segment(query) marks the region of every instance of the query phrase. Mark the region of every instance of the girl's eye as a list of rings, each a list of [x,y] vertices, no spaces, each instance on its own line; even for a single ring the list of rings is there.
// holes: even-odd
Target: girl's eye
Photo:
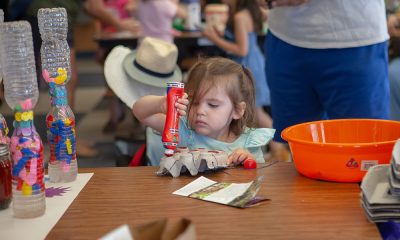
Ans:
[[[220,105],[209,103],[207,104],[212,108],[216,108]]]

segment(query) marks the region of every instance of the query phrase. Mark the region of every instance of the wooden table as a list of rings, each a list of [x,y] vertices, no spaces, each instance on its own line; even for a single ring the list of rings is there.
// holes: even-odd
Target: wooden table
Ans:
[[[336,183],[313,180],[304,177],[297,173],[292,163],[279,163],[269,167],[256,170],[232,169],[204,176],[216,181],[235,182],[249,182],[259,175],[266,175],[259,194],[272,200],[259,206],[247,209],[239,209],[214,203],[174,195],[171,193],[196,179],[186,175],[175,179],[169,176],[159,177],[154,175],[156,167],[80,169],[80,172],[93,172],[95,174],[46,238],[51,239],[95,239],[115,228],[126,223],[132,227],[158,220],[166,217],[173,221],[183,217],[190,219],[195,225],[198,239],[379,239],[380,235],[376,225],[368,222],[360,206],[359,194],[360,190],[357,184]]]

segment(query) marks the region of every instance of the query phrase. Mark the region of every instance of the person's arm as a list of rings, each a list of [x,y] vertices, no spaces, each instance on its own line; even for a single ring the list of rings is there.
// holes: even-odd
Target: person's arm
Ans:
[[[171,2],[175,4],[177,8],[175,15],[175,16],[180,18],[185,19],[187,18],[187,11],[185,7],[180,4],[179,5],[179,0],[171,0]]]
[[[219,36],[215,28],[212,26],[207,27],[203,33],[206,37],[210,39],[216,45],[225,51],[233,54],[239,56],[246,56],[248,53],[248,34],[247,25],[249,20],[244,11],[240,13],[235,15],[234,18],[234,28],[235,42],[230,42]]]
[[[125,30],[135,32],[137,31],[139,27],[137,22],[132,19],[128,19],[122,20],[110,13],[107,9],[106,5],[105,5],[103,0],[86,0],[84,4],[84,8],[87,13],[91,16],[105,24],[108,25],[112,26],[119,30]]]
[[[133,113],[138,120],[145,125],[150,127],[157,131],[162,132],[163,130],[166,118],[166,96],[159,96],[149,95],[141,98],[133,105],[132,110]],[[177,107],[178,113],[182,116],[186,115],[187,106],[189,103],[186,92],[183,97],[177,100],[175,107]]]

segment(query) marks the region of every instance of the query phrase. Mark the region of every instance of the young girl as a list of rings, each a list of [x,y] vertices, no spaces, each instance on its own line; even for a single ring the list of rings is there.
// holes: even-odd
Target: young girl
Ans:
[[[257,33],[262,32],[263,17],[257,0],[222,0],[230,7],[230,14],[228,19],[227,28],[223,37],[219,35],[219,34],[213,26],[209,26],[204,30],[203,34],[216,44],[219,47],[227,52],[233,60],[248,67],[251,71],[255,79],[256,97],[256,118],[258,127],[272,127],[272,118],[263,110],[263,106],[270,106],[270,92],[267,84],[264,64],[265,62],[264,57],[257,43]]]
[[[227,25],[227,29],[223,37],[219,36],[219,33],[211,26],[205,29],[203,33],[206,36],[218,46],[230,54],[232,59],[239,63],[244,65],[250,69],[255,79],[256,97],[256,118],[257,127],[272,127],[272,118],[264,111],[263,106],[268,106],[271,104],[270,99],[270,91],[267,83],[265,69],[265,60],[257,42],[257,35],[262,29],[263,19],[266,19],[266,15],[261,12],[260,4],[260,0],[222,0],[230,7],[230,14]],[[285,161],[289,159],[289,152],[285,145],[271,141],[270,146],[270,152],[268,160],[283,160]]]
[[[254,159],[258,162],[264,162],[261,148],[273,137],[275,130],[263,128],[254,129],[254,91],[253,78],[249,70],[231,60],[223,58],[211,58],[200,61],[193,66],[188,75],[188,79],[185,88],[185,95],[177,102],[176,106],[181,116],[188,116],[181,118],[179,131],[180,137],[179,146],[186,146],[192,149],[201,148],[223,150],[229,154],[228,164],[237,164],[249,158]],[[143,123],[162,133],[166,117],[166,96],[145,96],[135,103],[132,110],[136,117]],[[160,148],[159,160],[164,151]]]

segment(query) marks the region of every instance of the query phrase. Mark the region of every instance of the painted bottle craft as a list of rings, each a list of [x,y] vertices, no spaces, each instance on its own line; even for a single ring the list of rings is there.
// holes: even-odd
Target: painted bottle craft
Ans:
[[[36,131],[34,124],[33,109],[37,102],[38,98],[38,90],[33,49],[31,26],[27,21],[20,21],[18,22],[5,22],[0,29],[1,41],[2,64],[3,68],[5,97],[7,103],[14,112],[14,130],[11,138],[10,147],[11,157],[13,161],[12,174],[12,183],[13,205],[14,216],[20,218],[30,218],[43,215],[45,211],[45,194],[44,177],[43,146],[40,137]],[[4,61],[11,58],[14,61]]]
[[[67,96],[66,85],[69,80],[71,75],[70,56],[70,52],[68,44],[66,40],[68,29],[67,11],[63,8],[43,8],[38,11],[39,28],[42,40],[41,52],[42,70],[43,77],[49,85],[49,93],[51,97],[51,108],[46,117],[47,135],[48,142],[50,149],[50,158],[48,164],[48,171],[51,182],[70,182],[76,179],[78,170],[76,154],[76,142],[75,117],[68,103]]]

